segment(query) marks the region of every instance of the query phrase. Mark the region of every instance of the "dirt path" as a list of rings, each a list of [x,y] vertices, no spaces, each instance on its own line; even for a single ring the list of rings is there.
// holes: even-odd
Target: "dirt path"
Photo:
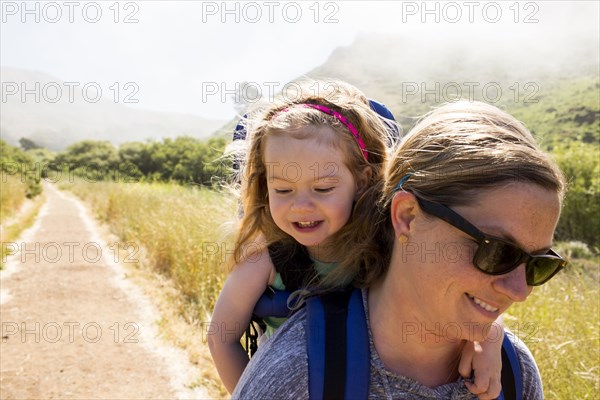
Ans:
[[[194,391],[186,388],[198,375],[183,351],[166,346],[157,337],[157,329],[154,322],[160,317],[136,286],[126,279],[124,270],[116,261],[123,261],[124,255],[109,247],[99,236],[98,229],[81,204],[71,196],[45,185],[46,201],[35,223],[17,242],[2,244],[18,249],[18,253],[8,259],[6,268],[0,274],[0,319],[2,334],[0,345],[0,399],[145,399],[208,398],[206,392],[198,389]]]

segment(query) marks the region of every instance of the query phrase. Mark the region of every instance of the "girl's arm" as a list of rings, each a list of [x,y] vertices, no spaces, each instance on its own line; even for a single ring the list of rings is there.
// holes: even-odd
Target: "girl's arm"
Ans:
[[[249,360],[246,352],[242,346],[240,340],[250,321],[253,309],[258,300],[274,277],[275,271],[266,248],[262,253],[255,255],[251,261],[245,261],[236,266],[229,275],[215,305],[207,336],[209,348],[221,379],[228,391],[232,393],[239,379]]]
[[[502,362],[501,351],[504,334],[504,329],[503,318],[501,315],[491,326],[485,342],[467,342],[462,353],[459,368],[459,373],[467,379],[471,377],[472,370],[474,373],[474,378],[473,383],[469,382],[465,383],[470,392],[476,395],[482,400],[495,399],[500,395],[501,389],[501,376]]]

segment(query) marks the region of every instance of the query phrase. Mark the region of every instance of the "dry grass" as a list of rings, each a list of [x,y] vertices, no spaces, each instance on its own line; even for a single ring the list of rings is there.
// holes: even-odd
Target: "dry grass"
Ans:
[[[518,334],[526,343],[534,355],[542,376],[545,399],[596,399],[600,394],[600,287],[599,282],[600,266],[597,260],[574,260],[570,269],[562,272],[546,284],[535,289],[525,303],[514,305],[505,319],[506,325]]]
[[[2,188],[0,198],[1,219],[2,226],[0,232],[0,270],[4,268],[5,260],[11,253],[11,248],[10,244],[16,240],[24,230],[32,226],[39,211],[45,200],[44,194],[39,195],[32,199],[27,199],[25,195],[26,186],[17,179],[9,175],[6,180],[2,182]]]
[[[0,190],[0,223],[3,223],[17,212],[26,199],[26,185],[20,181],[18,177],[12,176],[2,173],[2,187]]]

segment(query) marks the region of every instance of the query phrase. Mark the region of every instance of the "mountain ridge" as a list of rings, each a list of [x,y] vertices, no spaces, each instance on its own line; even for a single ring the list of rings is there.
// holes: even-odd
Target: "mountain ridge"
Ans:
[[[532,125],[538,134],[576,138],[597,143],[600,139],[600,89],[600,59],[598,38],[580,38],[562,42],[553,47],[548,45],[537,48],[525,45],[518,47],[493,47],[502,42],[501,38],[475,54],[466,50],[478,39],[474,38],[460,42],[457,38],[431,43],[422,38],[410,38],[404,35],[376,34],[364,34],[358,36],[352,45],[337,48],[323,64],[306,73],[305,77],[317,79],[339,79],[355,85],[368,97],[384,103],[393,113],[406,133],[420,117],[437,105],[461,99],[485,101],[500,107]],[[551,120],[559,120],[568,124],[553,124]]]

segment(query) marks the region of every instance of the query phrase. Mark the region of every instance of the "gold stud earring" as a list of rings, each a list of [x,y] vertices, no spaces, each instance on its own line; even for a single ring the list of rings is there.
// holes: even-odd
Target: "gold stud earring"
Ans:
[[[408,241],[408,237],[406,235],[402,234],[398,237],[399,242],[402,243],[406,243]]]

